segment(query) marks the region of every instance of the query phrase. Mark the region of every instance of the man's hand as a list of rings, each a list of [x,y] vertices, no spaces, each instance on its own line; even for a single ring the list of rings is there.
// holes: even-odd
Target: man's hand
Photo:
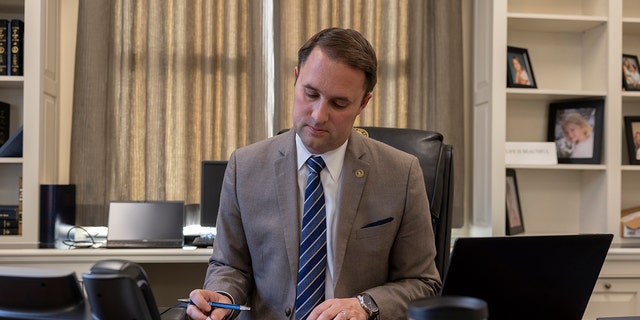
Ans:
[[[368,314],[361,306],[357,298],[345,298],[343,299],[330,299],[323,302],[312,311],[307,320],[368,320]]]
[[[187,309],[187,314],[191,320],[222,320],[233,310],[218,308],[214,308],[209,305],[208,302],[212,302],[231,303],[228,297],[212,291],[199,289],[196,289],[191,292],[189,296],[193,304],[190,304]]]

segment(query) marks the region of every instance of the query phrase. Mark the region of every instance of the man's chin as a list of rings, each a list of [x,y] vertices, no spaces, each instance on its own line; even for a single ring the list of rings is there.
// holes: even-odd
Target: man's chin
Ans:
[[[326,152],[326,137],[323,137],[305,133],[301,138],[302,142],[309,152],[316,154],[320,154]]]

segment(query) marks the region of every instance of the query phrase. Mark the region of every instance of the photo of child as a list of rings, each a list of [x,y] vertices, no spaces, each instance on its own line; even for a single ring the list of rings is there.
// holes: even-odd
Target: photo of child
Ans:
[[[595,116],[595,108],[584,108],[582,109],[567,109],[558,111],[557,119],[559,120],[556,136],[556,142],[558,157],[569,158],[589,158],[593,157],[594,143],[593,131]]]
[[[554,102],[549,104],[547,141],[555,143],[557,153],[558,163],[600,164],[602,152],[605,100],[601,98],[592,98],[587,99],[558,102]]]

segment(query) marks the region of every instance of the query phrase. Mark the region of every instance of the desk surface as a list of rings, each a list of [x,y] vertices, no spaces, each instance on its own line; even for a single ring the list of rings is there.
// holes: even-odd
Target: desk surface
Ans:
[[[180,249],[112,249],[103,248],[91,249],[0,249],[0,264],[19,262],[44,262],[63,261],[67,262],[76,261],[93,261],[96,259],[128,259],[142,263],[165,262],[163,263],[207,262],[212,252],[212,248],[200,248],[188,247]],[[609,249],[607,260],[640,260],[640,248],[614,248]]]
[[[64,263],[77,262],[82,263],[93,262],[105,259],[121,259],[133,261],[140,263],[207,263],[212,252],[211,248],[157,249],[113,249],[100,248],[96,249],[0,249],[0,265],[25,263],[29,264],[34,263],[38,263],[49,264],[59,262]]]

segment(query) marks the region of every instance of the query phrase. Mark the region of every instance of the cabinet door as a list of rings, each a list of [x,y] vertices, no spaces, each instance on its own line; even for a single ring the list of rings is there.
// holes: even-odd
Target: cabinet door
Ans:
[[[585,313],[583,319],[595,320],[597,317],[634,316],[640,315],[640,278],[600,278],[597,282]]]

